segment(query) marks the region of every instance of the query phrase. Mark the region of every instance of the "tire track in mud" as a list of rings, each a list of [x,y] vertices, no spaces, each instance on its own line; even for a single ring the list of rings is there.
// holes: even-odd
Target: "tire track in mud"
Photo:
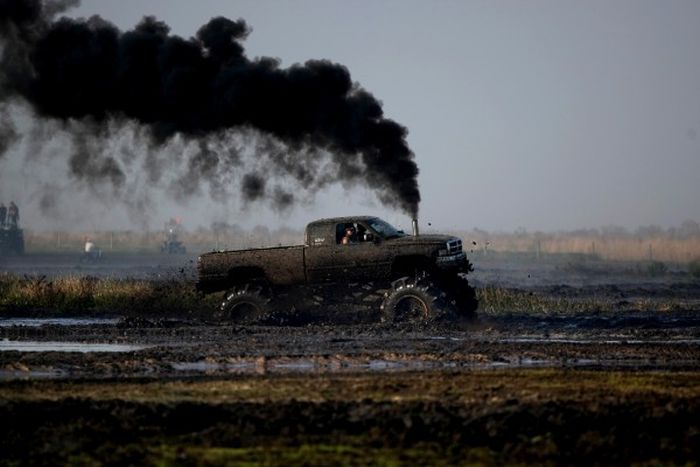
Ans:
[[[700,369],[700,320],[687,312],[660,316],[652,314],[621,317],[615,316],[484,316],[475,322],[451,324],[406,325],[306,326],[247,326],[214,325],[194,320],[126,320],[115,324],[57,325],[55,321],[46,326],[0,326],[0,377],[85,377],[140,376],[169,378],[182,376],[284,373],[317,373],[415,371],[468,371],[475,368],[574,367],[606,369]],[[93,345],[124,346],[125,352],[90,351]],[[73,345],[73,352],[66,352],[66,345]]]

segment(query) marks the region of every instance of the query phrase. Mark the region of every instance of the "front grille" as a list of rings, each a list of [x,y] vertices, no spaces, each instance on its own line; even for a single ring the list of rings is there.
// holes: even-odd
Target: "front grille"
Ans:
[[[460,239],[456,239],[447,242],[447,249],[448,255],[450,255],[458,253],[462,251],[462,242]]]

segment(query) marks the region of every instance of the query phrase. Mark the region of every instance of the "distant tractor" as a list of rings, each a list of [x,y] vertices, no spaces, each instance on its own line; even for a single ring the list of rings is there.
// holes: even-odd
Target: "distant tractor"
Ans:
[[[182,231],[182,227],[180,218],[174,218],[165,224],[164,235],[164,240],[161,246],[161,253],[170,254],[186,254],[186,248],[180,240],[179,242],[179,235]]]
[[[0,228],[0,255],[16,254],[20,255],[24,254],[25,249],[23,233],[23,229],[13,226],[4,226]]]

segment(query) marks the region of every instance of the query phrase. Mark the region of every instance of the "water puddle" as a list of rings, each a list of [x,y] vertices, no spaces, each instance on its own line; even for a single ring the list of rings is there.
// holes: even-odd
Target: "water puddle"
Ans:
[[[150,347],[142,345],[99,343],[63,342],[41,341],[13,341],[5,339],[0,341],[0,351],[40,352],[64,352],[85,353],[108,352],[129,352],[141,350]]]
[[[355,373],[359,372],[380,373],[419,371],[505,369],[571,367],[586,368],[618,368],[622,367],[639,368],[654,368],[659,366],[658,362],[639,359],[622,360],[618,359],[571,359],[567,360],[519,358],[508,360],[487,361],[429,360],[419,358],[394,360],[388,359],[352,360],[339,359],[314,361],[313,359],[302,358],[296,359],[285,358],[278,360],[247,359],[234,362],[198,361],[192,362],[174,362],[170,364],[173,371],[188,373],[205,373],[211,375],[231,374],[236,375],[267,374],[296,374]],[[670,366],[697,365],[696,361],[676,361]],[[662,366],[668,366],[667,362]]]
[[[545,337],[531,336],[533,337],[526,337],[504,338],[497,339],[497,342],[508,343],[526,343],[545,344],[549,343],[566,344],[594,344],[617,345],[635,345],[650,344],[673,345],[683,344],[694,345],[700,345],[700,339],[685,339],[681,338],[677,339],[607,339],[603,338],[599,339],[569,338]]]
[[[677,345],[681,344],[688,345],[700,345],[700,338],[651,339],[627,338],[622,337],[614,338],[576,338],[562,337],[561,334],[558,336],[532,335],[524,335],[509,337],[497,337],[489,338],[472,336],[468,337],[457,337],[429,336],[424,339],[429,340],[447,340],[457,342],[471,341],[501,343],[518,344],[522,343],[543,344],[594,344],[617,345],[641,345],[646,344]]]
[[[26,327],[57,326],[81,326],[104,325],[116,325],[119,320],[115,318],[5,318],[0,320],[0,328],[5,327],[21,326]]]

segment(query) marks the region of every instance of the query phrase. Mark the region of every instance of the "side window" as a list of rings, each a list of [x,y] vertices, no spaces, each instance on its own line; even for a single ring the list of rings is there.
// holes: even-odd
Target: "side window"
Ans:
[[[335,243],[339,244],[343,241],[343,237],[345,234],[345,224],[336,224],[335,227]]]
[[[356,223],[356,233],[357,241],[360,242],[364,242],[366,237],[365,236],[368,230],[363,224],[358,223],[357,225]]]
[[[366,237],[365,235],[368,231],[367,227],[360,223],[353,222],[351,223],[340,223],[336,224],[336,243],[345,245],[350,244],[355,244],[364,242]]]
[[[341,244],[346,245],[349,243],[354,243],[357,241],[357,237],[355,228],[355,224],[351,222],[346,222],[344,223],[335,225],[335,242],[340,245]]]

